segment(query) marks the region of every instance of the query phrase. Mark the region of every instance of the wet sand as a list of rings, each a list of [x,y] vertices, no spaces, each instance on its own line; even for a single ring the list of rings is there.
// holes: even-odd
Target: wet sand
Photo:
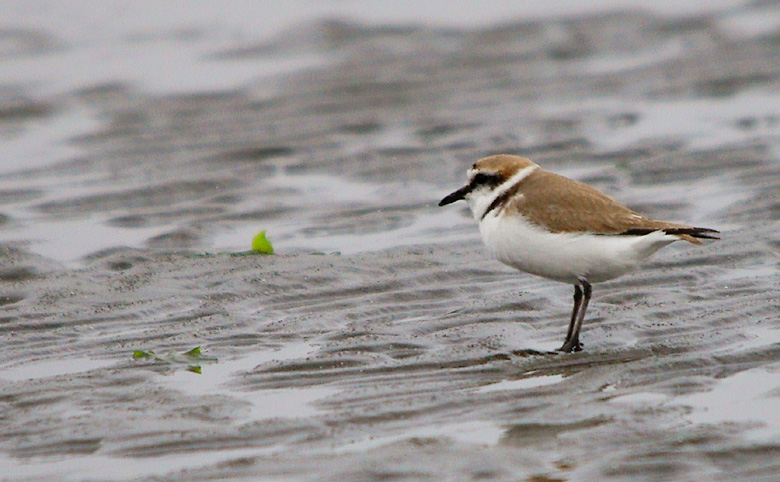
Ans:
[[[0,169],[0,480],[774,480],[780,465],[780,377],[780,162],[778,158],[780,86],[780,10],[758,3],[684,17],[623,10],[470,27],[359,23],[323,17],[261,42],[232,45],[211,53],[213,67],[282,58],[318,60],[307,67],[258,79],[230,89],[158,93],[119,79],[49,94],[21,84],[0,85],[0,122],[12,156],[29,161]],[[553,171],[590,183],[649,216],[721,229],[723,240],[704,247],[675,245],[663,250],[641,271],[596,287],[582,336],[586,351],[570,355],[543,354],[559,346],[565,334],[572,288],[514,272],[488,257],[465,207],[437,208],[438,200],[463,182],[464,171],[475,159],[498,151],[526,155]],[[16,58],[68,51],[43,31],[15,33],[5,55]],[[216,361],[203,360],[200,375],[186,370],[187,364],[133,358],[133,350],[152,350],[164,358],[197,346]],[[239,256],[259,230],[266,230],[277,251],[271,256]],[[200,37],[178,32],[175,42],[197,42]]]

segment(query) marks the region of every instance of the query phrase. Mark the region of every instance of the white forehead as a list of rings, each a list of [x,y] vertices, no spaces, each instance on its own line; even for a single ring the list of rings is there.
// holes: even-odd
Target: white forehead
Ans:
[[[498,175],[499,171],[495,169],[485,168],[476,168],[472,167],[467,170],[467,177],[469,181],[473,180],[473,179],[477,174]]]

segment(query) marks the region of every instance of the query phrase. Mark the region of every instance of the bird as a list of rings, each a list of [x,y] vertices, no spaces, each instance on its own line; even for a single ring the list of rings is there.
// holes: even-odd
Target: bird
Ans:
[[[546,170],[527,158],[508,154],[499,154],[480,159],[467,170],[467,184],[440,200],[439,207],[465,199],[478,225],[481,237],[490,254],[499,261],[517,270],[574,286],[574,304],[565,341],[557,351],[568,353],[581,351],[580,333],[592,293],[592,284],[611,280],[640,268],[640,264],[660,249],[676,241],[684,241],[698,245],[704,240],[720,240],[718,230],[656,220],[643,216],[623,205],[589,185]]]

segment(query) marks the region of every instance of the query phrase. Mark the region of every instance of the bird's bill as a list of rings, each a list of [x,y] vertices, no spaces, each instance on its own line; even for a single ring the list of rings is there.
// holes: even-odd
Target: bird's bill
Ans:
[[[444,206],[455,202],[464,199],[471,191],[471,186],[467,185],[448,195],[439,202],[438,206]]]

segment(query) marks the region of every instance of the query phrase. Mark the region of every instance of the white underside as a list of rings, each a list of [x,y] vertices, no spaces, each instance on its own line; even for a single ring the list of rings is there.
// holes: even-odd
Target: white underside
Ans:
[[[497,216],[491,212],[480,221],[479,226],[482,239],[492,255],[505,264],[522,271],[553,280],[576,285],[581,278],[593,283],[613,279],[638,268],[641,262],[649,257],[659,249],[680,239],[659,231],[642,236],[601,235],[585,233],[552,233],[530,224],[519,215]]]

